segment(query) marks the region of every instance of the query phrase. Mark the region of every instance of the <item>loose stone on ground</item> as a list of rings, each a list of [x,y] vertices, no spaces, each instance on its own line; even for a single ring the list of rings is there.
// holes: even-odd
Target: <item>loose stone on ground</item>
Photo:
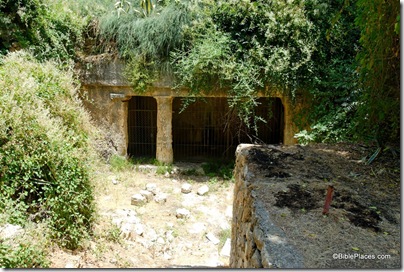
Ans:
[[[181,192],[185,194],[191,193],[192,189],[192,185],[188,183],[184,183],[181,188]]]
[[[155,202],[160,203],[165,203],[167,200],[167,194],[163,193],[157,193],[155,197],[154,198]]]
[[[131,199],[131,205],[140,206],[145,204],[147,200],[145,199],[147,198],[140,194],[134,194]]]
[[[176,217],[179,219],[185,219],[189,217],[190,215],[190,211],[184,208],[180,208],[176,210]]]
[[[206,233],[206,238],[214,244],[216,245],[219,244],[220,240],[213,234],[212,233],[208,233],[207,235]]]
[[[147,202],[150,202],[153,198],[153,193],[147,190],[142,190],[141,189],[140,194],[146,198]]]
[[[228,237],[225,243],[220,252],[220,255],[226,257],[230,257],[231,245],[231,239],[229,238]]]
[[[198,189],[197,194],[201,196],[202,196],[209,192],[209,187],[206,185],[204,185]]]
[[[148,183],[146,186],[146,190],[154,194],[154,196],[157,192],[157,185],[153,183]]]

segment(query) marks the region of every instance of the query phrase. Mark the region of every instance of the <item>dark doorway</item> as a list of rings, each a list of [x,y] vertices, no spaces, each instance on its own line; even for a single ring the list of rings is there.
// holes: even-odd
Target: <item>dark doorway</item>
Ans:
[[[128,155],[134,157],[146,157],[155,158],[156,152],[157,119],[157,101],[152,97],[147,97],[133,96],[128,103],[128,151]]]
[[[238,144],[243,143],[277,144],[283,141],[283,106],[280,98],[262,98],[258,99],[259,105],[255,110],[255,115],[263,118],[266,122],[257,122],[257,131],[255,131],[251,125],[249,129],[238,117],[233,109],[228,108],[227,98],[202,98],[191,104],[182,113],[182,98],[175,98],[173,101],[173,122],[172,127],[174,160],[197,161],[202,161],[208,158],[225,158],[232,159]],[[255,118],[251,117],[251,124]]]

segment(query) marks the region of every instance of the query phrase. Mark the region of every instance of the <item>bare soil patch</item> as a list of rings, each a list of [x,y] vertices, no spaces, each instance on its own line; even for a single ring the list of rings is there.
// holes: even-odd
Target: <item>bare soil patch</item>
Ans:
[[[335,145],[318,144],[307,146],[258,147],[250,150],[249,156],[256,166],[257,181],[254,189],[266,208],[271,218],[285,233],[289,242],[303,255],[305,268],[399,268],[401,264],[400,250],[401,246],[400,233],[401,206],[400,201],[400,158],[398,154],[385,149],[369,166],[365,162],[376,149],[357,145],[339,144]],[[334,186],[334,193],[328,216],[322,214],[328,185]]]
[[[229,257],[221,254],[225,241],[230,237],[233,191],[233,183],[216,177],[212,178],[198,174],[200,164],[180,164],[174,164],[172,173],[160,174],[155,173],[158,167],[150,165],[138,165],[122,171],[113,171],[107,166],[98,170],[96,185],[96,197],[98,212],[98,218],[94,228],[94,235],[85,244],[82,249],[72,252],[55,248],[51,257],[52,262],[51,267],[60,268],[70,267],[81,268],[156,268],[179,267],[224,267],[228,265]],[[158,203],[153,199],[143,205],[137,206],[131,204],[131,197],[146,188],[148,184],[154,184],[158,195],[164,193],[167,197],[165,202]],[[190,214],[188,218],[178,219],[175,212],[181,208],[189,210]],[[192,191],[187,194],[181,193],[181,186],[185,183],[192,184]],[[202,196],[197,194],[197,189],[206,184],[210,189],[207,194]],[[214,243],[207,238],[207,233],[219,240]]]

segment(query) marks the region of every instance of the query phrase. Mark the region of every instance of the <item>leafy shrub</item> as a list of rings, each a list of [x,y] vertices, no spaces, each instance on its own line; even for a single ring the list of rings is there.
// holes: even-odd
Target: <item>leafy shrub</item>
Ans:
[[[92,190],[89,178],[89,167],[95,154],[90,145],[91,132],[92,126],[77,97],[71,72],[61,72],[54,64],[49,62],[41,64],[34,60],[31,54],[21,52],[10,54],[1,60],[0,73],[0,142],[0,187],[2,188],[0,202],[0,212],[14,213],[20,215],[13,220],[20,221],[28,217],[35,221],[47,220],[52,231],[52,236],[63,246],[70,248],[78,247],[80,240],[90,231],[94,209]],[[5,210],[12,206],[12,210]]]
[[[0,267],[3,268],[47,268],[50,264],[46,257],[46,252],[42,250],[42,248],[28,244],[21,244],[15,247],[0,243]]]
[[[84,37],[83,33],[90,22],[95,16],[99,16],[107,10],[111,5],[107,0],[79,0],[75,1],[61,0],[22,0],[16,1],[5,0],[0,2],[0,29],[5,29],[8,31],[0,31],[0,54],[5,54],[9,51],[13,51],[21,49],[31,49],[37,58],[42,59],[58,59],[64,61],[74,58],[76,55],[76,49],[84,45]]]
[[[366,136],[377,141],[380,146],[392,144],[399,146],[400,142],[400,100],[401,96],[400,83],[400,10],[401,6],[398,1],[370,1],[358,0],[357,3],[358,14],[355,21],[361,32],[360,43],[362,47],[357,56],[360,77],[359,83],[362,90],[358,110],[355,121],[355,133],[358,138],[363,138]]]

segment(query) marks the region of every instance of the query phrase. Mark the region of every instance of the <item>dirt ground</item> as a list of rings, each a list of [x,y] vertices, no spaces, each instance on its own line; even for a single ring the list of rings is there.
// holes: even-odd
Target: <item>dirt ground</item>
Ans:
[[[51,267],[58,268],[152,268],[185,267],[224,267],[228,265],[229,257],[222,249],[230,236],[231,226],[233,182],[215,177],[209,177],[198,174],[202,171],[200,164],[174,164],[171,173],[161,174],[156,173],[158,167],[151,165],[139,165],[132,169],[127,169],[123,171],[112,171],[107,167],[100,169],[97,175],[96,198],[99,216],[94,228],[94,237],[86,243],[83,249],[71,252],[58,248],[54,248],[51,258]],[[154,197],[165,194],[167,200],[157,203],[154,198],[141,206],[131,205],[131,197],[151,185],[156,188]],[[190,213],[189,218],[177,218],[177,209],[188,209]],[[197,190],[204,185],[209,186],[209,192],[202,196],[197,194]],[[192,185],[192,191],[186,194],[181,192],[182,185],[186,183]]]
[[[400,250],[401,246],[400,233],[401,212],[400,197],[400,151],[385,150],[369,165],[364,164],[376,149],[357,145],[320,145],[281,147],[281,152],[265,153],[265,148],[255,150],[251,156],[261,174],[257,189],[258,197],[262,200],[272,219],[285,232],[289,242],[303,255],[305,268],[399,268],[401,264]],[[144,165],[122,171],[113,171],[107,167],[98,170],[96,185],[96,198],[99,215],[94,230],[94,236],[85,244],[83,249],[72,252],[55,248],[51,257],[51,267],[110,268],[227,267],[230,259],[222,251],[225,243],[230,237],[233,196],[233,182],[196,174],[201,170],[199,164],[174,164],[174,169],[165,175],[155,173],[157,167]],[[148,184],[155,184],[157,195],[164,193],[167,198],[166,202],[157,203],[153,200],[141,206],[131,205],[131,197],[146,188]],[[322,214],[328,184],[335,188],[328,216]],[[176,213],[179,208],[186,208],[191,213],[188,218],[178,220]],[[187,194],[180,192],[184,183],[192,184],[192,192]],[[208,185],[210,191],[201,197],[197,191],[202,185]]]
[[[377,148],[343,144],[336,145],[316,144],[318,145],[280,147],[275,149],[257,148],[249,151],[250,160],[257,164],[257,177],[258,181],[254,186],[259,198],[265,206],[272,220],[284,231],[289,243],[293,245],[302,256],[305,268],[401,268],[401,245],[400,224],[401,220],[400,187],[400,152],[391,148],[383,150],[371,164],[366,163]],[[334,189],[328,214],[323,215],[327,189],[331,185]]]

